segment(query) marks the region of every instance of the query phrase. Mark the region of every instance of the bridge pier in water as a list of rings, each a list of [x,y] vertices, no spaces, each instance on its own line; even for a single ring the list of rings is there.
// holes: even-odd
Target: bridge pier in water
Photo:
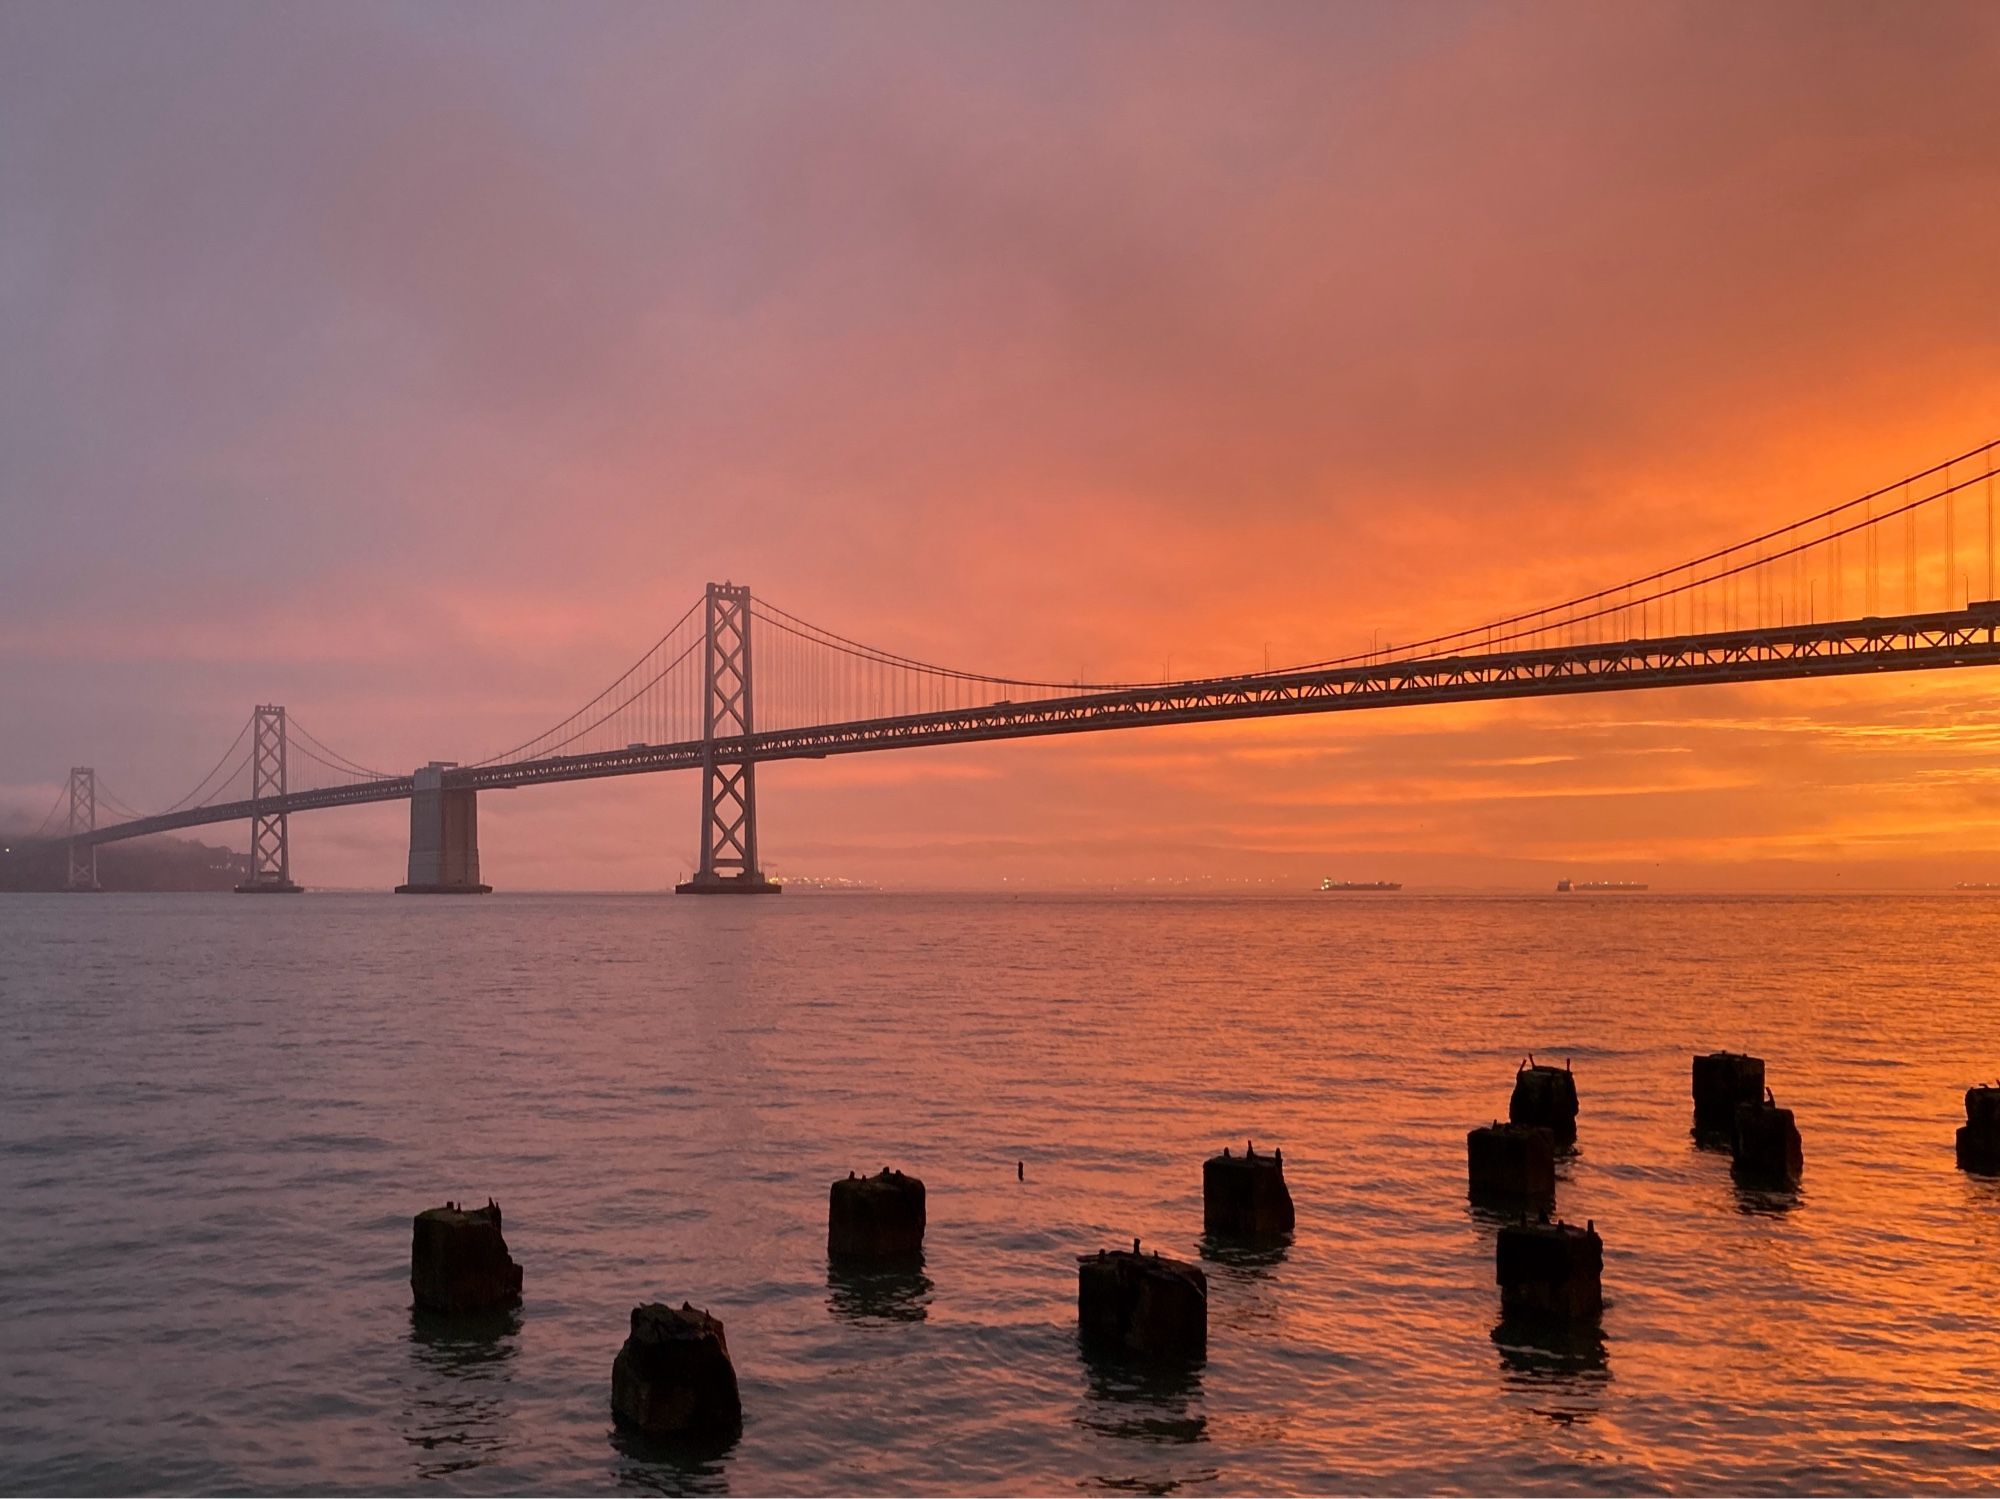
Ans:
[[[480,882],[477,830],[476,791],[464,788],[445,788],[441,782],[446,764],[436,763],[414,771],[407,882],[396,887],[397,894],[490,894],[491,887]]]

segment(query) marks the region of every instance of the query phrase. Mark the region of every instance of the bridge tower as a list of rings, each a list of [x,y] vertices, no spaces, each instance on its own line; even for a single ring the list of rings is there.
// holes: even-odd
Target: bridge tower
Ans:
[[[755,764],[748,748],[754,730],[750,589],[746,586],[710,583],[707,588],[702,789],[699,869],[693,878],[676,886],[677,894],[777,894],[783,888],[763,876],[757,858]]]
[[[96,819],[96,790],[94,769],[90,767],[72,767],[69,774],[68,789],[68,833],[72,841],[67,845],[67,872],[66,887],[69,891],[100,891],[97,876],[96,845],[74,842],[78,835],[94,831]]]
[[[283,803],[288,791],[286,710],[282,706],[258,705],[253,713],[251,769],[253,810],[250,846],[250,878],[235,887],[236,893],[299,893],[301,889],[289,876],[288,816]]]

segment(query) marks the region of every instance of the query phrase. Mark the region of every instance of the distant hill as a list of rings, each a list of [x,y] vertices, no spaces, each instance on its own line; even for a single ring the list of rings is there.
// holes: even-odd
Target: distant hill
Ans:
[[[98,882],[105,891],[150,892],[179,891],[227,891],[249,876],[248,855],[182,838],[161,836],[119,842],[99,847],[97,859]],[[22,847],[0,837],[0,891],[58,891],[66,886],[66,851],[60,846]]]

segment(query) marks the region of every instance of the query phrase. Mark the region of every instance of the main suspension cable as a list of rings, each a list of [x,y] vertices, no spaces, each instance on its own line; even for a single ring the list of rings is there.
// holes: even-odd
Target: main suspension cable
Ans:
[[[1405,644],[1401,651],[1418,652],[1426,647],[1454,642],[1532,621],[1546,621],[1546,617],[1608,599],[1611,595],[1687,572],[1831,518],[1982,455],[1990,455],[2000,444],[1998,437],[1957,456],[1849,500],[1736,543],[1575,598]],[[1697,579],[1648,596],[1648,601],[1683,592],[1743,570],[1739,568]],[[1370,651],[1311,663],[1289,670],[1310,670],[1368,660],[1378,653]],[[1861,529],[1915,506],[1907,506],[1810,542],[1809,546]],[[1927,498],[1925,503],[1968,486],[1960,483]],[[1787,557],[1803,547],[1775,554]],[[1759,564],[1773,559],[1760,557]]]
[[[548,729],[513,748],[471,763],[475,768],[510,761],[567,728],[608,698],[626,682],[657,652],[667,645],[670,639],[706,602],[706,595],[693,603],[674,624],[623,673],[591,700]],[[572,735],[562,743],[572,742],[577,735]]]
[[[1579,625],[1687,593],[1838,541],[1968,489],[1993,477],[1992,457],[2000,439],[1993,439],[1954,457],[1873,490],[1746,539],[1573,598],[1389,648],[1396,659],[1414,660],[1448,653],[1433,647],[1461,645],[1483,638],[1483,649],[1517,641],[1559,626]],[[765,599],[753,599],[752,615],[776,630],[862,661],[979,685],[1081,693],[1154,689],[1179,684],[1169,680],[1061,683],[946,667],[868,645],[808,621]],[[1767,554],[1636,596],[1631,592],[1725,560],[1837,517],[1984,455],[1988,468],[1922,497]],[[1190,679],[1198,682],[1279,676],[1382,660],[1384,651],[1370,650],[1265,671]]]
[[[340,769],[348,773],[368,779],[392,779],[388,773],[361,765],[332,748],[311,733],[296,717],[287,714],[287,729],[328,758],[318,762],[326,765],[329,761],[336,762],[327,766],[331,769]]]
[[[208,774],[188,793],[178,801],[153,816],[164,816],[183,809],[191,804],[206,805],[206,802],[196,803],[196,799],[235,753],[252,727],[253,719],[246,719],[236,738]],[[221,784],[226,785],[237,773],[233,769]]]
[[[658,684],[700,646],[705,643],[705,636],[692,642],[676,657],[623,701],[610,708],[597,720],[579,729],[563,740],[543,747],[542,754],[546,755],[562,748],[600,727],[620,712],[629,707],[653,687]]]
[[[38,840],[46,834],[69,796],[69,789],[67,785],[58,791],[54,803],[32,837]]]

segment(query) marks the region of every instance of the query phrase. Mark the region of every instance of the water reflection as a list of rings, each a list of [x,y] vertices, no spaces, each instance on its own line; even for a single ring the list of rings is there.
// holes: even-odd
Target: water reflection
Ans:
[[[1744,1215],[1783,1217],[1801,1205],[1801,1189],[1761,1186],[1739,1179],[1732,1179],[1737,1210]]]
[[[1690,1130],[1690,1138],[1696,1150],[1707,1153],[1733,1154],[1733,1138],[1730,1130],[1695,1127]]]
[[[1114,1472],[1097,1474],[1093,1480],[1098,1487],[1129,1492],[1167,1495],[1188,1484],[1213,1483],[1218,1473],[1212,1466],[1177,1471],[1168,1460],[1173,1451],[1209,1442],[1207,1419],[1199,1404],[1202,1392],[1202,1363],[1190,1360],[1140,1361],[1081,1339],[1078,1352],[1085,1379],[1085,1397],[1076,1422],[1086,1431],[1133,1447],[1127,1455],[1137,1460],[1149,1450],[1164,1467],[1133,1471],[1118,1463]]]
[[[1571,1326],[1528,1319],[1506,1318],[1493,1328],[1491,1338],[1498,1351],[1504,1389],[1527,1395],[1532,1411],[1558,1423],[1588,1420],[1599,1412],[1610,1377],[1607,1348],[1599,1325]]]
[[[729,1493],[726,1460],[738,1441],[737,1435],[686,1442],[671,1442],[644,1434],[614,1423],[610,1431],[610,1444],[625,1460],[618,1473],[620,1487],[671,1495],[724,1494]]]
[[[1690,1130],[1690,1139],[1695,1152],[1729,1157],[1729,1178],[1734,1204],[1740,1213],[1752,1216],[1784,1216],[1801,1204],[1801,1187],[1776,1182],[1746,1171],[1735,1163],[1733,1140],[1727,1132]]]
[[[1219,1476],[1219,1469],[1207,1467],[1180,1476],[1166,1477],[1142,1475],[1095,1475],[1091,1481],[1096,1487],[1113,1492],[1154,1495],[1166,1495],[1174,1493],[1186,1485],[1212,1485]]]
[[[507,1444],[505,1433],[511,1364],[517,1353],[520,1312],[516,1309],[450,1317],[415,1309],[411,1311],[410,1354],[418,1377],[408,1390],[404,1413],[405,1441],[422,1452],[415,1466],[418,1477],[430,1480],[492,1463]]]
[[[934,1283],[924,1272],[921,1254],[911,1263],[894,1266],[852,1264],[837,1259],[829,1261],[827,1277],[829,1311],[836,1319],[860,1325],[883,1322],[916,1323],[926,1320]]]
[[[1472,1224],[1490,1235],[1501,1227],[1532,1222],[1547,1216],[1545,1205],[1516,1199],[1506,1200],[1483,1196],[1469,1196],[1466,1201],[1467,1215]]]
[[[1263,1239],[1243,1239],[1206,1233],[1199,1242],[1198,1251],[1202,1259],[1243,1273],[1245,1279],[1265,1279],[1287,1260],[1294,1236],[1286,1234]]]
[[[1286,1320],[1287,1304],[1284,1285],[1278,1273],[1287,1261],[1292,1240],[1290,1234],[1261,1240],[1242,1240],[1224,1236],[1206,1236],[1198,1243],[1199,1258],[1210,1266],[1211,1333],[1217,1324],[1260,1337],[1282,1336],[1280,1329]],[[1217,1299],[1216,1282],[1228,1284],[1227,1296]]]
[[[2000,1204],[2000,1174],[1961,1169],[1959,1176],[1966,1203],[1983,1212]]]

